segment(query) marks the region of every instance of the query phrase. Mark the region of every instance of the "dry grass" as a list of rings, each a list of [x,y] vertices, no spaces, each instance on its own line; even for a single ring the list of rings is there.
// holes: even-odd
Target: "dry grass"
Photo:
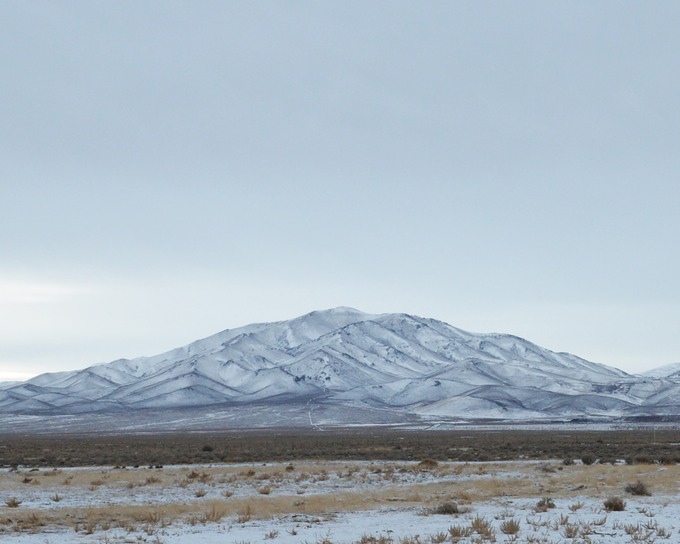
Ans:
[[[512,535],[517,534],[520,530],[520,522],[514,519],[509,519],[511,520],[506,520],[501,523],[500,528],[501,532],[507,535]]]
[[[196,468],[146,469],[80,469],[70,472],[68,493],[63,493],[63,476],[42,479],[41,487],[53,504],[39,509],[27,507],[25,473],[0,473],[0,519],[11,519],[15,530],[35,531],[48,526],[70,527],[83,532],[95,532],[111,526],[154,528],[180,521],[211,523],[227,518],[239,523],[287,515],[303,514],[319,516],[337,512],[369,510],[394,504],[434,512],[443,505],[457,505],[441,513],[450,514],[470,510],[469,505],[503,497],[514,498],[532,498],[538,496],[565,501],[573,513],[582,507],[577,497],[596,497],[601,500],[621,494],[631,482],[643,481],[660,494],[675,494],[680,476],[680,467],[673,465],[561,465],[557,471],[545,470],[532,463],[488,463],[483,465],[439,462],[428,468],[428,480],[418,483],[405,483],[400,479],[419,474],[424,468],[417,463],[379,464],[344,462],[298,462],[293,470],[268,466],[268,471],[225,465]],[[171,502],[152,506],[110,505],[74,507],[67,504],[73,495],[90,493],[88,489],[100,480],[109,489],[123,490],[130,495],[157,490],[177,497]],[[347,482],[346,490],[330,486],[323,492],[297,494],[308,486],[322,486],[331,479]],[[471,530],[479,535],[485,534],[484,519],[480,517]],[[513,534],[512,518],[503,524],[505,534]],[[573,532],[566,520],[562,530],[564,534]],[[468,529],[452,527],[453,533],[465,534]],[[276,493],[262,493],[263,488],[275,489]],[[206,501],[197,498],[209,494]],[[367,482],[358,489],[352,486]],[[467,476],[463,481],[455,476]]]
[[[220,521],[227,513],[227,511],[221,503],[212,503],[208,509],[204,511],[201,517],[201,521],[204,523],[211,522],[215,523]]]

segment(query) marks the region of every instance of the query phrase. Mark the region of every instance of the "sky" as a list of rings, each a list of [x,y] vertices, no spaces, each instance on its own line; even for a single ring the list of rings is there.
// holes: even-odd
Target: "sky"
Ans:
[[[346,305],[371,313],[403,312],[439,319],[468,331],[513,333],[555,351],[565,351],[633,373],[680,361],[680,212],[680,4],[673,1],[528,2],[294,1],[4,1],[0,3],[0,380],[25,379],[43,372],[80,369],[95,363],[159,353],[228,328],[295,317],[314,310]]]

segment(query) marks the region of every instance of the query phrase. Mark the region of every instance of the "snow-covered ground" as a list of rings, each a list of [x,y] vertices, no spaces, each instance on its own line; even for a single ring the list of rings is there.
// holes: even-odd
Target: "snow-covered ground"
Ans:
[[[320,544],[368,543],[379,542],[385,543],[476,542],[560,543],[564,542],[585,543],[630,543],[677,542],[677,529],[680,510],[677,505],[661,504],[668,501],[630,501],[627,512],[604,513],[600,504],[585,499],[581,511],[574,514],[564,505],[551,510],[546,514],[534,514],[533,503],[514,501],[498,501],[478,507],[475,513],[456,517],[436,515],[424,516],[413,510],[389,509],[341,514],[325,517],[295,515],[264,521],[254,521],[241,524],[231,521],[195,526],[181,524],[155,530],[150,534],[143,531],[131,532],[115,529],[90,535],[63,531],[51,533],[2,535],[8,543],[21,544],[132,543],[136,542],[202,544],[273,542],[281,544],[315,543]],[[455,540],[456,529],[465,529],[475,524],[475,518],[490,522],[493,536],[477,533]],[[519,521],[520,529],[515,535],[502,533],[500,527],[507,520]]]
[[[165,543],[210,544],[271,542],[279,544],[401,543],[406,544],[508,542],[546,544],[566,542],[581,544],[679,542],[680,534],[679,468],[672,466],[644,465],[563,465],[557,462],[439,463],[320,462],[295,465],[215,465],[135,469],[87,468],[33,471],[4,469],[0,474],[0,541],[15,544]],[[625,493],[626,485],[642,481],[653,494],[645,497]],[[617,495],[626,502],[624,511],[606,511],[605,500]],[[439,507],[455,504],[459,513],[435,513]],[[12,509],[9,505],[12,498],[21,503]]]

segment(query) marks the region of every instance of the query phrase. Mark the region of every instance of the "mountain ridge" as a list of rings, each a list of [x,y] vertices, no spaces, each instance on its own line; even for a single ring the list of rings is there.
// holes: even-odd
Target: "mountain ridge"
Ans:
[[[368,314],[346,307],[311,312],[290,320],[253,324],[226,330],[154,356],[100,363],[77,371],[44,374],[23,382],[0,386],[0,414],[54,415],[153,409],[198,408],[228,406],[299,404],[306,407],[311,402],[341,414],[345,406],[356,413],[393,412],[395,417],[418,421],[476,419],[521,419],[566,420],[577,418],[621,418],[630,415],[680,415],[680,381],[661,376],[637,376],[569,354],[548,350],[517,336],[498,333],[471,333],[437,320],[406,314]]]

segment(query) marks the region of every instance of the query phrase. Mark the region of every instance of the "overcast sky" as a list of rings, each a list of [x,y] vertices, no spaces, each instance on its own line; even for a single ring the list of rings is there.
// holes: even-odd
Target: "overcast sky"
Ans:
[[[0,3],[0,379],[26,378],[45,371],[70,370],[118,358],[156,354],[218,331],[250,323],[291,318],[313,310],[345,305],[373,313],[404,312],[440,319],[468,331],[514,333],[555,351],[566,351],[634,373],[680,360],[680,33],[680,2],[664,2],[370,2],[44,1],[6,0]]]

